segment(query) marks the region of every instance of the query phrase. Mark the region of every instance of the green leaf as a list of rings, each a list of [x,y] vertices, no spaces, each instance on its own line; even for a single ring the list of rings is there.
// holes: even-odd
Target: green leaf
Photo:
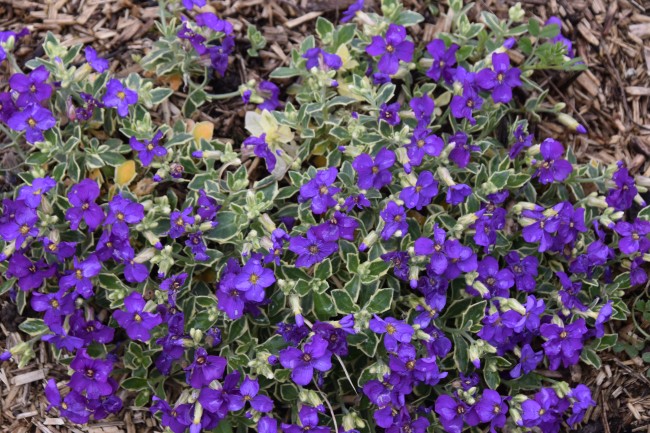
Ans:
[[[513,174],[513,169],[508,169],[510,170],[499,171],[492,174],[489,178],[488,182],[495,186],[495,187],[499,189],[503,189],[506,185],[510,176]]]
[[[339,314],[348,314],[358,312],[359,308],[349,294],[345,289],[334,289],[331,293],[336,309]]]
[[[327,259],[322,262],[318,263],[315,268],[314,276],[316,279],[325,280],[332,275],[332,265],[330,260]]]
[[[535,37],[539,36],[540,32],[540,25],[538,21],[533,18],[529,20],[528,29],[531,35]]]
[[[151,93],[151,102],[154,106],[162,102],[168,98],[173,94],[173,90],[172,89],[164,88],[156,88],[152,90],[151,89],[150,95]]]
[[[588,347],[584,347],[581,353],[580,358],[583,362],[597,369],[601,368],[602,364],[601,360],[594,350]]]
[[[144,378],[131,377],[122,381],[121,384],[122,388],[132,391],[138,391],[146,389],[150,389],[149,388],[148,380]]]
[[[457,334],[452,334],[452,338],[454,343],[454,352],[453,356],[456,367],[459,372],[466,372],[469,360],[468,351],[469,347],[465,339],[461,335]]]
[[[419,13],[412,11],[406,10],[401,12],[394,22],[399,25],[406,27],[412,26],[424,21],[424,17]]]
[[[481,322],[485,314],[485,308],[488,302],[484,300],[472,305],[463,313],[461,321],[460,329],[467,330],[471,332],[477,332],[482,328]]]
[[[384,288],[375,292],[371,297],[367,303],[364,309],[370,313],[377,314],[386,311],[391,308],[393,298],[394,290],[391,288]]]
[[[300,76],[302,72],[300,69],[287,67],[281,67],[276,69],[270,74],[270,78],[274,78],[278,79],[295,77],[296,76]]]
[[[531,176],[527,174],[523,173],[511,174],[507,179],[507,187],[511,189],[516,189],[520,188],[530,180]]]
[[[24,332],[31,336],[36,336],[44,334],[49,332],[49,329],[42,319],[28,318],[23,322],[19,325],[19,329]]]
[[[334,30],[334,25],[328,20],[321,16],[317,18],[316,25],[316,31],[322,41],[326,41],[330,39]]]
[[[336,313],[336,309],[334,303],[329,295],[325,293],[314,293],[314,309],[317,316],[320,320],[327,320],[331,317]]]

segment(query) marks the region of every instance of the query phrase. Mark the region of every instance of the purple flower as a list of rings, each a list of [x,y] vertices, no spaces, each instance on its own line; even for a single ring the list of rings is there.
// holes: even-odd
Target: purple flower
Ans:
[[[400,193],[400,198],[404,203],[406,207],[410,209],[414,208],[418,210],[430,204],[432,200],[438,193],[438,182],[434,179],[433,174],[429,171],[423,171],[419,176],[416,182],[416,185],[404,188]]]
[[[449,155],[449,159],[456,163],[461,168],[465,168],[469,164],[472,151],[480,151],[480,147],[475,145],[470,145],[468,142],[468,136],[464,132],[460,131],[448,138],[448,144],[455,144]]]
[[[9,79],[9,84],[12,90],[18,93],[18,97],[16,103],[18,107],[25,107],[29,105],[38,105],[43,101],[49,99],[52,93],[52,85],[45,83],[49,77],[49,71],[42,65],[33,70],[27,75],[19,73],[13,74]]]
[[[525,344],[521,349],[520,362],[513,367],[509,374],[511,378],[515,379],[528,374],[536,369],[539,364],[543,360],[544,356],[542,351],[535,352],[529,344]]]
[[[514,275],[516,288],[521,291],[529,293],[533,292],[536,287],[536,283],[535,278],[538,274],[538,259],[534,256],[527,256],[522,260],[518,252],[516,251],[512,251],[506,255],[505,260]]]
[[[384,147],[377,154],[374,161],[370,155],[363,153],[355,158],[352,164],[353,168],[357,171],[359,177],[358,184],[359,188],[364,189],[375,188],[380,189],[392,182],[392,175],[389,169],[395,164],[395,152]]]
[[[196,15],[195,18],[196,23],[200,26],[209,28],[215,32],[222,33],[226,35],[232,34],[233,30],[232,24],[225,20],[220,19],[213,13],[209,12],[205,12]]]
[[[318,238],[326,242],[335,242],[341,239],[352,241],[354,241],[354,234],[359,224],[355,219],[340,212],[336,211],[333,216],[320,225],[313,227],[314,233]]]
[[[330,370],[332,366],[331,361],[331,357],[332,353],[327,349],[328,343],[319,335],[314,335],[309,343],[304,344],[303,350],[293,347],[286,348],[280,351],[280,362],[283,367],[292,370],[291,375],[293,381],[297,384],[303,386],[308,385],[312,380],[314,370],[324,372]]]
[[[566,325],[560,325],[553,323],[543,324],[540,328],[540,334],[547,340],[543,345],[544,351],[549,361],[549,368],[552,370],[557,370],[561,364],[566,368],[577,363],[579,359],[583,346],[582,340],[587,331],[584,318],[579,318],[573,323]]]
[[[315,47],[307,50],[303,55],[302,58],[306,59],[306,69],[310,70],[315,67],[322,69],[328,69],[338,70],[342,65],[342,60],[338,55],[329,53],[319,47]]]
[[[483,100],[470,83],[465,83],[462,85],[463,90],[462,94],[453,96],[450,106],[452,115],[458,119],[464,118],[468,120],[471,125],[475,125],[476,121],[473,116],[473,110],[479,110],[482,106]]]
[[[150,313],[144,311],[146,303],[141,294],[137,292],[133,292],[124,299],[125,311],[117,310],[113,312],[113,317],[121,327],[125,329],[129,338],[139,341],[148,341],[150,337],[150,331],[161,323],[162,319],[159,314]]]
[[[357,0],[349,6],[347,10],[343,12],[343,14],[340,20],[340,23],[347,23],[355,17],[357,12],[362,10],[364,6],[364,0]]]
[[[580,311],[586,311],[587,307],[583,305],[578,296],[582,287],[582,281],[573,282],[567,274],[563,272],[557,272],[556,274],[559,279],[562,286],[558,293],[560,300],[564,307],[571,309],[577,309]]]
[[[15,131],[25,131],[26,140],[30,143],[38,142],[44,140],[43,131],[48,130],[56,125],[56,121],[51,111],[36,104],[29,104],[21,111],[16,111],[7,121],[7,125]]]
[[[620,251],[626,254],[630,255],[640,251],[647,251],[650,246],[650,242],[647,237],[650,232],[650,222],[649,222],[636,218],[633,223],[622,221],[617,222],[613,230],[620,235],[618,246]]]
[[[96,72],[101,73],[105,72],[109,67],[109,63],[106,59],[99,57],[96,50],[90,46],[86,46],[84,51],[86,60],[90,65]]]
[[[196,389],[200,389],[205,386],[208,386],[214,380],[218,380],[222,379],[227,365],[226,359],[222,357],[213,355],[208,355],[205,349],[201,347],[196,349],[194,356],[194,360],[186,369],[186,382]]]
[[[399,115],[400,105],[399,101],[391,104],[384,103],[380,106],[379,119],[384,121],[390,125],[395,126],[399,124],[401,120]]]
[[[241,394],[240,396],[236,396],[234,406],[239,406],[240,409],[244,407],[245,402],[249,402],[251,407],[255,410],[262,413],[273,411],[273,400],[269,397],[265,395],[259,394],[259,388],[260,388],[258,380],[245,377],[239,389]],[[231,401],[231,408],[233,405],[233,401]]]
[[[599,311],[595,323],[595,334],[596,338],[601,338],[605,335],[604,324],[605,322],[609,321],[612,315],[613,311],[612,305],[612,301],[609,301],[603,305]]]
[[[290,239],[289,244],[289,250],[298,255],[295,265],[299,267],[310,267],[320,262],[338,250],[338,243],[331,241],[326,241],[318,237],[314,229],[310,228],[306,233],[306,237],[295,236]]]
[[[415,115],[415,117],[418,122],[418,126],[425,126],[429,124],[435,108],[435,104],[433,100],[426,94],[421,97],[414,97],[410,100],[409,104]]]
[[[188,276],[185,272],[177,275],[173,275],[170,277],[165,279],[160,285],[160,289],[166,291],[178,291],[184,284]]]
[[[195,260],[200,261],[206,261],[209,257],[207,254],[207,246],[203,239],[203,232],[199,231],[189,234],[187,240],[185,241],[185,245],[190,248]]]
[[[0,92],[0,121],[7,122],[8,119],[18,110],[11,95],[11,93],[7,92]]]
[[[46,324],[58,325],[62,316],[66,316],[72,314],[75,309],[73,294],[67,294],[62,290],[57,291],[57,292],[45,294],[35,292],[32,295],[30,303],[34,310],[40,312],[45,312],[43,319]]]
[[[448,280],[452,280],[460,276],[461,272],[466,273],[474,271],[478,268],[477,256],[470,247],[463,246],[457,239],[450,239],[445,242],[444,250],[448,260],[448,265],[444,275]]]
[[[126,239],[129,233],[128,224],[138,224],[144,217],[144,208],[142,204],[130,200],[118,194],[113,198],[109,204],[109,211],[104,224],[108,225],[112,224],[112,232],[122,239]]]
[[[177,36],[181,39],[189,40],[192,47],[196,50],[199,55],[205,55],[208,51],[204,43],[207,40],[202,35],[198,34],[194,31],[188,26],[187,22],[183,22],[181,29],[178,31]]]
[[[96,182],[91,179],[85,179],[73,186],[70,190],[67,196],[73,207],[68,209],[65,216],[66,220],[70,221],[70,227],[73,231],[77,229],[82,220],[86,222],[89,231],[93,231],[101,224],[104,217],[104,213],[101,207],[94,202],[100,196],[100,190]]]
[[[539,180],[541,184],[546,184],[554,182],[562,182],[570,175],[573,170],[572,164],[563,159],[564,149],[563,145],[554,139],[548,138],[541,143],[540,152],[544,160],[540,165],[534,176],[539,176]]]
[[[113,390],[111,383],[109,381],[109,376],[113,368],[113,363],[107,360],[92,359],[84,350],[80,350],[73,361],[71,362],[70,367],[75,371],[70,380],[69,387],[81,394],[85,392],[87,398],[94,399],[112,394]]]
[[[143,166],[149,166],[155,157],[164,157],[167,153],[167,149],[159,145],[159,142],[163,135],[160,130],[151,140],[145,140],[142,142],[138,141],[135,137],[131,137],[129,143],[132,149],[138,152],[138,156]]]
[[[397,347],[398,343],[410,343],[414,333],[414,329],[408,324],[394,318],[390,317],[383,319],[376,315],[375,314],[369,323],[369,329],[374,332],[380,334],[385,334],[384,344],[389,351],[393,350]]]
[[[478,72],[476,76],[476,81],[479,87],[485,90],[492,90],[492,98],[495,103],[507,103],[511,101],[512,97],[512,88],[521,86],[520,76],[521,72],[518,68],[510,68],[510,60],[507,53],[492,53],[492,69],[486,68]]]
[[[83,310],[77,310],[70,316],[70,334],[83,340],[85,345],[95,342],[103,344],[107,344],[113,341],[115,329],[96,320],[85,321]]]
[[[311,209],[315,214],[320,214],[325,213],[331,207],[335,206],[338,202],[332,196],[341,190],[331,186],[335,181],[339,171],[334,166],[327,169],[318,171],[314,179],[301,186],[299,198],[299,202],[304,202],[310,199],[312,200]]]
[[[67,394],[65,398],[62,398],[54,379],[49,379],[45,388],[45,395],[50,404],[47,409],[48,410],[53,407],[56,407],[59,411],[60,415],[77,424],[86,424],[88,421],[91,414],[90,410],[87,407],[87,399],[78,392],[74,390]]]
[[[221,45],[208,48],[209,54],[210,54],[211,64],[217,74],[223,76],[227,70],[228,64],[228,55],[234,51],[235,44],[235,40],[233,36],[226,36],[223,40]]]
[[[317,409],[304,405],[303,405],[299,412],[300,426],[296,425],[282,423],[282,431],[286,433],[330,433],[330,427],[319,426],[318,413]]]
[[[572,402],[572,415],[567,420],[567,424],[572,427],[577,423],[582,421],[586,412],[589,407],[596,406],[596,402],[592,399],[591,390],[586,385],[580,384],[569,392],[569,397]]]
[[[276,165],[277,160],[275,155],[270,149],[268,145],[265,140],[267,134],[263,134],[258,137],[251,136],[244,140],[243,145],[246,146],[254,146],[253,149],[254,154],[258,157],[264,159],[268,171],[271,172],[273,171]]]
[[[520,424],[528,428],[537,426],[541,431],[548,432],[559,432],[561,423],[561,417],[566,408],[560,406],[568,406],[569,403],[561,402],[552,388],[542,388],[535,396],[524,401],[521,405],[521,419]]]
[[[538,251],[543,252],[551,248],[554,240],[553,236],[558,230],[560,223],[560,219],[554,216],[546,217],[543,212],[543,208],[536,210],[525,210],[522,212],[522,216],[533,221],[531,224],[525,226],[522,231],[522,235],[525,241],[533,243],[540,242]]]
[[[626,167],[619,163],[619,169],[613,174],[612,179],[616,186],[610,189],[606,197],[606,201],[608,205],[615,208],[620,211],[625,211],[631,207],[638,192],[634,179],[629,173]]]
[[[111,79],[106,86],[106,93],[103,98],[103,104],[108,107],[116,108],[119,116],[124,117],[128,116],[129,112],[129,106],[138,103],[138,93],[126,87],[117,79]]]
[[[41,197],[46,193],[56,186],[56,181],[50,177],[45,177],[43,178],[37,178],[33,180],[31,185],[22,187],[19,191],[17,200],[23,200],[27,206],[33,209],[38,208],[41,202]]]
[[[457,184],[449,187],[447,191],[446,198],[447,203],[453,205],[457,205],[464,202],[467,197],[472,194],[472,189],[468,185],[462,184]]]
[[[496,391],[490,389],[486,389],[478,401],[473,407],[467,418],[468,424],[472,426],[481,423],[490,422],[490,432],[495,433],[496,432],[495,428],[500,428],[504,426],[506,421],[507,406],[505,403],[505,399]]]
[[[486,256],[478,265],[479,280],[487,287],[490,292],[489,297],[498,297],[509,298],[509,290],[514,284],[514,277],[512,273],[509,269],[500,269],[497,259],[491,256]]]
[[[264,289],[274,284],[276,280],[273,271],[263,267],[259,260],[252,258],[243,266],[240,272],[236,277],[234,283],[236,289],[246,293],[246,298],[251,301],[258,302],[263,302],[265,295]]]
[[[511,147],[509,151],[509,157],[512,159],[516,158],[521,152],[525,148],[532,146],[533,134],[525,134],[523,125],[520,124],[513,133],[515,140]]]
[[[381,218],[386,222],[381,234],[383,240],[387,240],[395,234],[399,237],[404,235],[408,230],[408,224],[406,218],[406,213],[403,207],[397,205],[394,201],[390,201],[387,205],[380,213]]]
[[[54,277],[56,273],[56,267],[48,265],[44,260],[40,260],[35,264],[22,253],[15,253],[9,259],[6,273],[6,277],[10,278],[14,277],[18,279],[17,283],[19,288],[24,291],[29,291],[41,287],[44,281],[48,278]]]
[[[414,44],[406,39],[406,29],[402,26],[394,24],[390,24],[385,37],[377,36],[373,36],[372,41],[366,48],[366,53],[374,57],[381,56],[378,65],[378,69],[383,73],[390,75],[394,74],[398,71],[399,65],[399,61],[409,62],[412,60],[414,49]]]
[[[170,229],[168,233],[171,239],[175,239],[181,237],[185,233],[186,225],[193,225],[195,220],[192,214],[192,208],[188,207],[180,212],[176,211],[172,212],[170,216]]]
[[[206,5],[206,0],[182,0],[182,3],[185,8],[189,10],[192,10],[194,6],[202,7]]]
[[[206,192],[202,188],[199,192],[199,197],[197,201],[197,207],[196,214],[200,216],[202,221],[209,221],[214,219],[218,211],[221,207],[214,198],[208,196]],[[217,223],[216,221],[213,221],[213,227],[216,227]]]
[[[280,90],[278,86],[273,83],[269,81],[261,81],[257,87],[257,93],[265,100],[260,104],[257,105],[258,109],[263,110],[273,111],[280,105],[279,98]]]
[[[409,164],[412,166],[418,166],[421,164],[425,154],[427,155],[436,157],[440,155],[444,147],[444,142],[440,137],[434,134],[428,129],[422,126],[415,127],[415,129],[411,138],[411,142],[406,146],[409,159]]]
[[[11,200],[3,199],[4,213],[0,220],[0,237],[7,242],[15,240],[16,246],[20,247],[29,236],[33,237],[38,235],[39,231],[35,226],[38,221],[38,216],[35,209],[30,208],[23,200]]]
[[[440,39],[435,39],[427,45],[427,50],[433,58],[433,63],[426,75],[436,81],[439,81],[441,77],[450,85],[453,81],[454,69],[453,67],[456,63],[456,53],[460,46],[453,44],[447,49],[444,41]]]
[[[462,401],[444,394],[437,397],[435,404],[435,412],[438,414],[439,420],[445,430],[449,433],[461,433],[463,429],[464,417],[469,409],[468,405]]]
[[[95,254],[89,256],[86,260],[82,261],[75,257],[74,260],[74,269],[66,275],[60,278],[59,283],[59,287],[64,290],[67,290],[73,287],[75,288],[75,292],[84,298],[87,299],[93,296],[93,285],[91,279],[99,274],[101,270],[101,263]]]

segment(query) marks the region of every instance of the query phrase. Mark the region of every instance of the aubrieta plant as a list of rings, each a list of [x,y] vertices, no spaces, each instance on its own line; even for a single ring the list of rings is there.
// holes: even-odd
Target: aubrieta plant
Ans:
[[[291,53],[289,65],[273,71],[269,81],[244,83],[237,93],[250,108],[245,120],[250,136],[240,144],[213,139],[211,125],[187,120],[207,99],[234,95],[209,95],[206,78],[222,76],[236,42],[230,24],[202,8],[206,0],[184,0],[161,5],[160,40],[141,62],[157,77],[180,74],[189,95],[173,124],[156,125],[150,113],[173,92],[135,74],[120,78],[92,47],[65,47],[49,34],[44,43],[45,56],[28,62],[29,71],[20,71],[11,51],[19,35],[2,36],[2,52],[12,73],[0,98],[2,129],[11,141],[30,143],[22,185],[3,199],[0,226],[4,282],[0,287],[29,318],[19,326],[33,338],[1,353],[0,358],[28,365],[38,340],[47,341],[56,359],[69,368],[70,381],[45,384],[50,412],[80,424],[119,413],[124,405],[146,407],[171,432],[370,432],[555,431],[576,426],[595,403],[587,386],[557,379],[580,361],[599,369],[601,362],[597,352],[617,344],[609,320],[625,320],[630,313],[622,299],[624,292],[647,281],[645,262],[650,260],[650,207],[641,209],[649,179],[634,179],[622,163],[605,166],[579,163],[568,144],[533,135],[528,121],[550,115],[579,134],[587,131],[557,106],[545,104],[546,91],[534,83],[536,69],[583,70],[557,20],[524,22],[520,5],[511,7],[507,21],[483,11],[480,23],[469,22],[462,0],[450,0],[451,30],[425,42],[409,29],[424,19],[395,0],[384,0],[375,13],[359,0],[343,14],[340,26],[318,17],[315,33]]]

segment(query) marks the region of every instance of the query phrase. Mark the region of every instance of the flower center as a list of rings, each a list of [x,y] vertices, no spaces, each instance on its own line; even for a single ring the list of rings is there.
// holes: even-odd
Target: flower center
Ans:
[[[30,92],[32,93],[36,93],[37,90],[35,84],[31,84],[30,88]]]
[[[149,143],[147,146],[147,150],[151,151],[151,149],[152,151],[154,147],[153,143]]]
[[[391,325],[393,324],[388,324],[386,327],[386,332],[390,335],[391,335],[395,334],[396,330],[395,326]]]
[[[312,254],[316,254],[320,251],[319,250],[317,245],[311,245],[309,248],[309,252]]]
[[[58,300],[54,299],[52,299],[50,303],[51,306],[56,309],[57,308],[59,307],[59,303]]]
[[[494,405],[493,411],[495,414],[499,414],[501,411],[500,405]]]
[[[181,217],[179,217],[176,221],[176,225],[181,226],[185,225],[184,224],[183,218]]]
[[[325,185],[324,185],[320,187],[319,191],[321,195],[329,194],[328,193],[328,187]]]
[[[406,365],[405,365],[408,370],[413,370],[415,366],[415,361],[413,360],[411,360],[407,362]]]
[[[545,414],[546,410],[545,412],[545,409],[542,408],[539,410],[539,414],[540,416]]]
[[[196,363],[201,365],[205,364],[206,360],[207,359],[203,356],[201,356],[197,358]]]
[[[122,212],[118,212],[116,216],[118,220],[123,221],[124,219],[125,218],[123,213]]]
[[[561,336],[559,337],[563,339],[565,338],[569,335],[568,334],[566,331],[562,331],[559,336]]]
[[[310,362],[312,360],[312,356],[308,353],[304,353],[302,357],[303,361],[306,362]]]
[[[255,274],[251,274],[249,278],[249,282],[252,284],[256,284],[258,282],[259,278],[259,276]]]
[[[466,104],[468,108],[469,106],[471,109],[474,105],[474,101],[472,99],[468,99]]]
[[[513,270],[517,273],[521,273],[522,271],[522,267],[518,265],[515,265],[513,268]]]
[[[137,313],[135,313],[134,316],[134,320],[138,323],[142,322],[142,317]]]
[[[415,189],[415,190],[418,194],[423,188],[422,186],[416,186]]]
[[[65,402],[62,402],[61,404],[61,408],[65,410],[67,410],[68,406]]]
[[[75,275],[77,279],[81,280],[83,278],[83,274],[81,270],[79,269],[78,268],[75,272]]]
[[[125,93],[123,91],[119,91],[116,96],[121,100],[124,100],[125,96]]]
[[[81,206],[82,210],[88,210],[89,208],[89,204],[87,203],[85,203]]]
[[[35,265],[33,265],[28,268],[28,269],[31,273],[35,273],[36,272],[36,268]]]
[[[21,226],[20,231],[21,234],[24,235],[28,234],[30,227],[27,225],[25,224]]]
[[[93,378],[95,373],[94,370],[90,369],[87,369],[85,373],[85,375],[89,378]]]
[[[417,141],[417,147],[421,148],[425,145],[425,141],[422,139],[421,139]]]
[[[497,76],[497,81],[500,83],[502,83],[504,78],[504,74],[502,73],[498,73]]]
[[[641,237],[637,234],[639,233],[634,232],[633,234],[632,232],[632,239],[637,240],[641,239],[639,238]]]
[[[377,174],[379,172],[379,168],[377,166],[373,166],[371,170],[373,174]]]
[[[48,245],[48,249],[53,252],[57,250],[57,244],[52,243]]]
[[[390,44],[386,46],[386,50],[389,54],[390,53],[394,52],[395,48],[391,45]]]
[[[245,395],[244,398],[245,401],[249,401],[252,400],[252,397],[248,395]]]
[[[465,413],[465,409],[462,405],[458,405],[456,410],[458,414],[463,414]]]
[[[400,222],[402,221],[402,217],[401,215],[397,215],[394,217],[394,221],[396,222]]]
[[[489,277],[486,281],[488,285],[493,286],[496,282],[495,278],[491,277]]]

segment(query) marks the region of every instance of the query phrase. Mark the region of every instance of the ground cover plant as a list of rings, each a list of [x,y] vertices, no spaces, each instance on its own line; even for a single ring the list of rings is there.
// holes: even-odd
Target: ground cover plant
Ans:
[[[645,283],[644,256],[648,252],[649,210],[630,211],[642,191],[623,165],[579,164],[570,148],[552,139],[529,135],[528,122],[549,113],[577,133],[588,132],[557,105],[549,107],[533,77],[538,69],[579,70],[585,67],[555,21],[524,23],[521,7],[512,7],[507,22],[485,12],[480,23],[469,22],[463,2],[452,1],[453,31],[426,42],[410,37],[407,29],[423,18],[390,0],[372,12],[356,1],[336,25],[319,17],[315,30],[292,55],[291,65],[277,69],[267,81],[245,84],[237,93],[250,107],[245,124],[251,136],[240,143],[213,141],[210,124],[181,122],[156,126],[148,112],[173,93],[136,74],[117,80],[92,47],[65,47],[51,34],[43,45],[45,56],[30,61],[23,72],[11,55],[22,34],[4,34],[1,55],[12,71],[0,110],[5,134],[33,145],[25,160],[33,169],[20,175],[25,184],[4,200],[0,234],[4,242],[2,292],[10,292],[20,311],[31,309],[43,315],[20,324],[33,339],[2,354],[26,366],[38,340],[48,341],[60,361],[70,366],[69,383],[46,382],[51,411],[80,424],[121,411],[124,396],[138,406],[148,406],[171,431],[353,431],[461,431],[466,428],[557,431],[577,425],[593,402],[588,386],[558,381],[540,371],[567,368],[581,361],[599,367],[598,351],[614,346],[617,336],[607,332],[607,321],[626,319],[630,312],[621,299],[626,289]],[[202,0],[163,3],[158,28],[162,36],[141,64],[156,76],[180,75],[190,92],[182,113],[188,118],[208,100],[234,97],[206,92],[207,76],[225,74],[235,42],[228,22],[200,9]],[[251,56],[264,43],[251,27]],[[284,95],[274,81],[290,82]]]

